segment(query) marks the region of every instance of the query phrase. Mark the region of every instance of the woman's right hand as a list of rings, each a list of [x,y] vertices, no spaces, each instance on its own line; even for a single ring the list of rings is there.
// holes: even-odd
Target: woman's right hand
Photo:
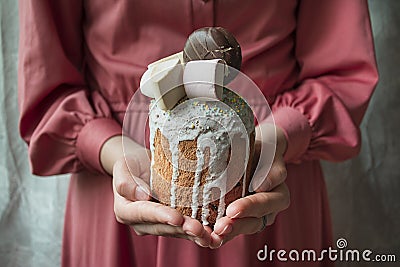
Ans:
[[[138,235],[150,235],[167,236],[188,239],[203,247],[209,247],[211,240],[211,228],[203,226],[200,222],[190,217],[182,215],[176,210],[164,205],[150,201],[149,186],[145,181],[149,181],[150,175],[150,168],[148,160],[142,160],[147,156],[148,150],[142,148],[136,150],[133,156],[126,157],[122,157],[114,163],[113,168],[114,211],[117,221],[124,224],[130,225]]]

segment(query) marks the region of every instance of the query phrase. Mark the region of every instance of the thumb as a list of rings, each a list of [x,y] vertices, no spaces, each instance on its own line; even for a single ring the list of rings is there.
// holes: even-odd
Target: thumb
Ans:
[[[149,200],[150,196],[150,189],[148,185],[140,178],[134,175],[130,170],[137,167],[133,165],[128,168],[124,159],[121,159],[114,164],[113,173],[113,188],[116,193],[125,198],[131,201],[145,200]]]
[[[287,170],[282,156],[278,155],[277,155],[271,167],[268,172],[267,176],[263,176],[266,174],[262,172],[261,176],[255,176],[258,177],[254,180],[259,182],[252,188],[257,192],[265,192],[269,191],[273,189],[284,182],[287,176]]]
[[[260,142],[259,145],[259,157],[256,159],[254,159],[257,164],[255,169],[253,175],[250,185],[249,192],[253,192],[261,187],[267,188],[271,187],[271,181],[267,179],[267,177],[274,162],[276,148],[275,143],[268,143]]]

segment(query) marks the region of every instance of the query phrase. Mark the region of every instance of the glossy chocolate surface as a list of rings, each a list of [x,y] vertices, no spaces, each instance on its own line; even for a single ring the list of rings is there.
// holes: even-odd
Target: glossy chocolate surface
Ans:
[[[232,34],[222,27],[205,27],[195,31],[188,37],[183,52],[183,58],[185,62],[196,60],[221,59],[225,61],[227,65],[237,70],[237,71],[231,69],[224,80],[225,84],[233,80],[239,70],[240,70],[242,58],[240,45]]]

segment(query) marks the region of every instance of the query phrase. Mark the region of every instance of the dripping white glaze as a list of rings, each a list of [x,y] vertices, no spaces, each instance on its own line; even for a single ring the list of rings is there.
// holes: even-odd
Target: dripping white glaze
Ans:
[[[204,158],[203,151],[199,148],[197,148],[196,151],[197,160],[198,160],[196,168],[195,177],[192,194],[192,213],[191,218],[196,218],[199,205],[199,201],[198,197],[200,193],[200,186],[201,174],[203,169],[204,163]]]
[[[173,140],[168,139],[170,146],[171,156],[171,160],[173,164],[173,170],[171,182],[170,205],[173,208],[177,207],[176,206],[176,190],[177,186],[176,185],[179,174],[179,168],[174,166],[178,166],[179,155],[179,151],[178,147],[179,143],[176,139],[171,139]],[[171,149],[174,148],[176,149]]]

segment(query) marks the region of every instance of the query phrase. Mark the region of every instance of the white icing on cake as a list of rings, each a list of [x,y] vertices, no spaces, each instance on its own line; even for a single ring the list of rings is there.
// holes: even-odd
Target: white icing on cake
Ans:
[[[196,217],[199,205],[199,201],[198,197],[200,193],[199,186],[200,188],[200,181],[204,163],[204,155],[202,150],[200,149],[196,149],[196,153],[197,159],[198,160],[196,168],[195,177],[192,194],[192,202],[191,206],[192,210],[192,214],[191,217],[194,218]]]
[[[219,199],[218,212],[217,218],[223,217],[225,210],[225,194],[233,189],[242,176],[244,177],[242,195],[246,194],[246,168],[250,150],[249,137],[254,131],[254,119],[252,111],[245,101],[233,92],[224,87],[222,98],[222,102],[211,99],[199,98],[182,101],[174,109],[166,111],[161,109],[152,101],[149,114],[150,138],[150,148],[153,156],[155,151],[154,142],[155,134],[158,128],[163,136],[168,140],[173,170],[171,184],[170,201],[169,205],[174,208],[178,206],[192,207],[192,217],[196,218],[198,208],[202,207],[201,221],[205,225],[209,224],[207,218],[210,213],[208,204]],[[191,167],[184,171],[190,171],[194,173],[194,184],[192,190],[191,203],[177,203],[176,191],[180,189],[177,183],[181,166],[178,167],[178,162],[182,163],[182,159],[186,164],[180,164]],[[179,158],[179,142],[189,140],[197,140],[196,155],[197,161]],[[208,173],[202,192],[200,184],[202,171],[208,167]],[[209,165],[205,166],[205,149],[209,147]],[[220,193],[217,197],[211,192],[214,187],[219,188]],[[154,170],[154,161],[152,156],[152,177]],[[151,188],[153,191],[153,185],[151,181]]]

